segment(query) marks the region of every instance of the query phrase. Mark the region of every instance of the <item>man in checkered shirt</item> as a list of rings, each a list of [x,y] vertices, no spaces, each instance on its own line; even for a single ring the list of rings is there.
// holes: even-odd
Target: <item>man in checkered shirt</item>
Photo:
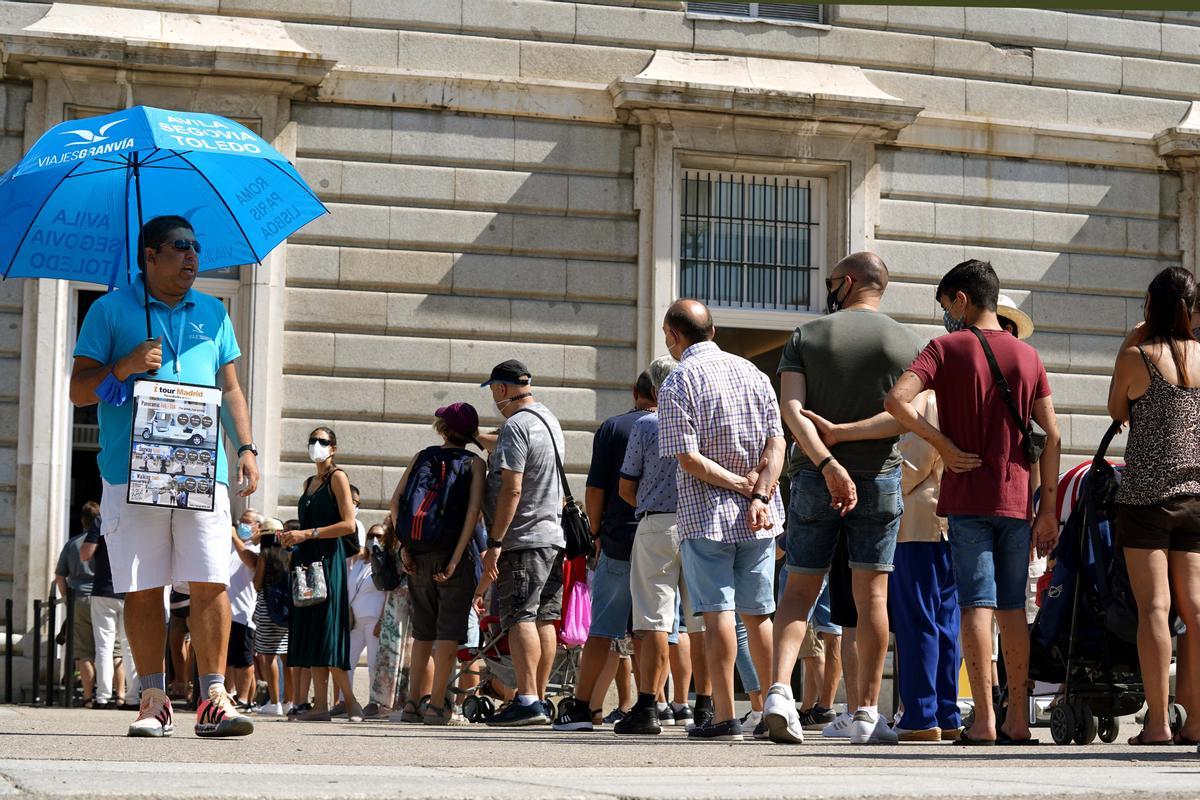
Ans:
[[[774,489],[784,461],[785,443],[777,399],[769,379],[748,360],[723,352],[712,340],[716,331],[707,308],[697,300],[681,299],[667,309],[663,329],[669,352],[682,363],[668,377],[659,391],[659,455],[678,458],[678,519],[685,584],[695,613],[703,613],[706,628],[705,639],[715,707],[713,721],[688,731],[691,737],[726,741],[739,741],[743,736],[733,708],[733,673],[736,650],[734,610],[748,628],[752,658],[760,675],[770,675],[772,627],[769,615],[774,611],[774,537],[783,530],[783,506]]]

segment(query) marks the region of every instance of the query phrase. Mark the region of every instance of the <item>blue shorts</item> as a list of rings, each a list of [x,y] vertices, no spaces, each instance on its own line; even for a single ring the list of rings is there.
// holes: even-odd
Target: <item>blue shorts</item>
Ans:
[[[614,559],[602,553],[591,576],[590,586],[592,602],[592,615],[589,636],[610,639],[622,639],[628,634],[632,611],[632,596],[630,590],[631,562]]]
[[[842,635],[842,627],[833,623],[831,619],[830,590],[827,576],[823,588],[810,613],[809,621],[818,634]]]
[[[950,515],[949,520],[949,540],[957,587],[959,608],[993,608],[999,610],[1025,609],[1032,532],[1027,520],[993,516]]]
[[[699,538],[682,540],[680,548],[684,575],[689,597],[694,613],[729,611],[752,615],[767,615],[775,610],[774,587],[774,561],[775,539],[771,537],[735,543],[728,543]]]
[[[790,508],[787,517],[786,562],[791,573],[825,574],[831,566],[839,533],[845,531],[851,569],[884,572],[892,572],[895,547],[902,513],[901,470],[897,469],[873,478],[854,478],[858,500],[854,509],[844,517],[830,505],[832,500],[824,478],[817,471],[801,470],[792,479]]]

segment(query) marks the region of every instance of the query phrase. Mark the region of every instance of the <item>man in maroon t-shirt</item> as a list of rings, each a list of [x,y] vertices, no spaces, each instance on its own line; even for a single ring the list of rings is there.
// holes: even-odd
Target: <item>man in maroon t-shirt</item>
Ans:
[[[1053,549],[1059,535],[1055,513],[1060,439],[1044,366],[1035,350],[1002,329],[995,314],[1000,282],[990,263],[972,260],[959,264],[944,276],[936,291],[949,335],[932,340],[893,387],[884,405],[904,427],[929,441],[942,455],[946,468],[941,485],[938,514],[949,518],[949,536],[962,614],[962,639],[975,709],[975,722],[959,743],[1030,743],[1027,690],[1029,639],[1024,609],[1026,579],[1032,539],[1040,555]],[[1024,436],[996,384],[984,350],[972,327],[983,335],[1011,389],[1013,400],[1026,426],[1031,416],[1047,433],[1046,447],[1039,461],[1044,497],[1031,531],[1030,465],[1022,446]],[[1009,715],[998,730],[991,704],[991,638],[993,615],[999,624],[1009,692]],[[915,395],[931,387],[937,396],[941,430],[930,425],[912,406]]]

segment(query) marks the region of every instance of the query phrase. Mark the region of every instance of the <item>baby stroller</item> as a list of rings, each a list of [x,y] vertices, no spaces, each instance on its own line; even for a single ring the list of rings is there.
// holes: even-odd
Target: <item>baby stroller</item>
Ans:
[[[1119,717],[1136,713],[1145,701],[1136,647],[1137,611],[1122,551],[1114,545],[1113,523],[1119,470],[1104,457],[1121,425],[1112,423],[1082,481],[1079,497],[1073,506],[1053,555],[1056,564],[1031,633],[1030,678],[1062,686],[1050,719],[1051,734],[1056,744],[1090,744],[1097,738],[1109,744],[1119,736]]]
[[[484,723],[497,711],[497,699],[488,694],[488,688],[493,679],[512,689],[516,684],[515,670],[508,647],[507,628],[501,628],[499,616],[489,615],[480,619],[480,646],[476,648],[465,648],[459,652],[460,668],[450,677],[450,692],[467,695],[462,704],[462,715],[471,722]],[[554,719],[556,710],[552,697],[572,696],[577,679],[581,647],[563,643],[560,623],[555,623],[559,633],[558,644],[547,687],[547,697],[543,699],[547,716]],[[581,558],[564,561],[563,602],[563,618],[567,617],[572,584],[586,578],[586,559]],[[465,690],[459,686],[462,676],[478,676],[478,685]],[[482,660],[482,667],[476,666]]]

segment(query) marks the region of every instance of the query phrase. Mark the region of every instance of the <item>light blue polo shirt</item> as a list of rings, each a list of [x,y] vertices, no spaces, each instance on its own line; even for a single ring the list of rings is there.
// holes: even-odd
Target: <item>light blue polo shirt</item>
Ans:
[[[163,361],[155,380],[215,386],[219,368],[241,356],[230,319],[221,300],[192,289],[174,309],[154,298],[150,298],[152,336],[162,336]],[[139,276],[134,283],[104,295],[92,304],[82,324],[73,356],[90,358],[102,364],[110,364],[132,351],[146,339],[146,326],[143,279]],[[148,376],[143,373],[129,378],[130,399],[122,406],[99,403],[100,452],[97,461],[103,479],[110,484],[126,484],[128,480],[133,408],[132,387],[134,379]],[[216,474],[218,482],[228,485],[226,450],[219,445]]]

